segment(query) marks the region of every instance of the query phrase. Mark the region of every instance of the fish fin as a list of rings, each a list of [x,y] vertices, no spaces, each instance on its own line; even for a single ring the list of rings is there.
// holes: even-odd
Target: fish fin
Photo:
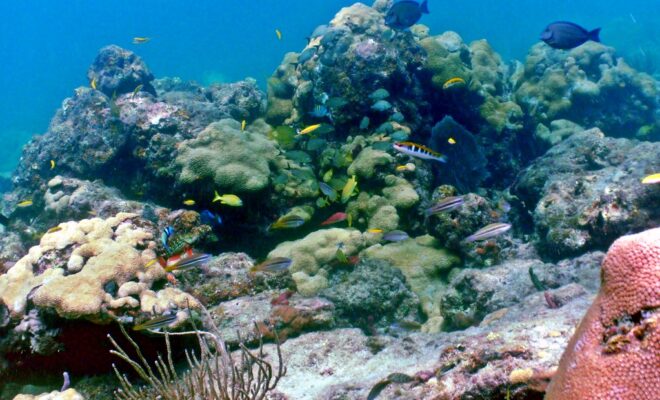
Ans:
[[[8,217],[7,217],[2,214],[0,214],[0,224],[5,225],[3,226],[8,226],[10,221]]]
[[[443,155],[441,156],[439,156],[433,159],[435,160],[442,163],[447,163],[447,157]]]
[[[428,4],[428,0],[424,0],[420,6],[420,10],[422,13],[429,14]]]
[[[600,35],[601,28],[596,28],[588,33],[588,37],[590,41],[591,40],[595,42],[600,42],[599,33]]]

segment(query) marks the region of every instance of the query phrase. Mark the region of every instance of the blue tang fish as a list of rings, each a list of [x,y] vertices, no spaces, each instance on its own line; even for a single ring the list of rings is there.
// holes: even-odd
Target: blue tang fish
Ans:
[[[421,4],[417,1],[413,0],[395,0],[393,4],[388,11],[385,17],[385,24],[395,30],[403,30],[407,29],[419,21],[422,15],[423,14],[429,14],[427,0],[422,1]]]
[[[217,214],[205,209],[200,214],[200,221],[202,224],[209,225],[212,227],[218,227],[222,225],[223,223],[221,216]]]
[[[169,239],[174,233],[174,228],[170,226],[168,226],[162,230],[161,240],[162,244],[166,251],[170,252],[170,248],[168,244]]]
[[[600,42],[599,34],[601,29],[600,28],[590,31],[572,22],[559,21],[549,24],[541,34],[540,39],[550,46],[556,49],[571,49],[579,46],[589,40]]]

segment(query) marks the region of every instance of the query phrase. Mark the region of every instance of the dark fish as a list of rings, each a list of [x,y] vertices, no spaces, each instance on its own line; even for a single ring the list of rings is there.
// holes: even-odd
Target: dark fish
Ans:
[[[387,241],[396,242],[402,241],[408,239],[409,235],[405,232],[398,230],[393,231],[389,232],[383,236],[383,240]]]
[[[483,240],[491,238],[502,234],[506,232],[511,228],[511,224],[501,223],[494,223],[486,226],[480,229],[476,232],[465,239],[466,242],[471,242]]]
[[[322,119],[327,117],[333,123],[333,119],[330,110],[324,105],[316,105],[313,110],[309,112],[309,115],[313,117],[318,119]]]
[[[172,314],[170,315],[163,315],[153,318],[142,323],[134,326],[132,329],[136,331],[155,329],[165,327],[169,325],[174,322],[177,318],[176,314]]]
[[[544,284],[540,281],[538,277],[535,273],[532,267],[529,267],[528,271],[530,276],[530,278],[533,284],[538,291],[543,291],[546,289]]]
[[[306,49],[298,56],[298,64],[303,64],[310,60],[311,59],[316,55],[318,48],[319,47],[310,47]]]
[[[423,14],[429,14],[427,0],[422,1],[421,5],[418,1],[412,0],[395,0],[393,4],[388,11],[385,17],[385,24],[390,27],[396,30],[404,30],[417,23]]]
[[[379,395],[379,394],[392,382],[386,379],[379,382],[375,385],[372,388],[368,394],[367,399],[368,400],[375,400]]]
[[[337,200],[337,191],[331,186],[324,182],[319,182],[319,189],[321,189],[321,193],[322,193],[327,196],[331,200],[329,201],[333,201]]]
[[[392,382],[397,383],[405,383],[410,382],[414,380],[414,377],[401,373],[393,373],[389,375],[388,375],[387,379]]]
[[[277,221],[270,225],[269,230],[286,229],[290,229],[299,227],[305,223],[305,219],[297,215],[288,215],[278,219]]]
[[[426,215],[428,216],[444,212],[448,212],[456,209],[461,207],[465,203],[462,197],[451,196],[444,199],[439,202],[426,210]]]
[[[186,258],[182,258],[172,265],[168,265],[165,269],[166,272],[171,272],[175,270],[183,270],[199,266],[209,261],[212,255],[206,254],[198,254]]]
[[[271,272],[275,273],[279,272],[286,271],[292,263],[292,261],[290,258],[282,257],[274,257],[276,258],[269,259],[251,268],[250,272]]]
[[[599,28],[589,31],[574,23],[563,21],[560,21],[549,24],[541,34],[540,39],[550,46],[556,49],[571,49],[579,46],[589,40],[600,42],[599,34],[601,29]]]
[[[223,223],[222,219],[219,215],[208,210],[203,210],[200,214],[200,222],[203,224],[213,226],[211,227],[221,226]]]

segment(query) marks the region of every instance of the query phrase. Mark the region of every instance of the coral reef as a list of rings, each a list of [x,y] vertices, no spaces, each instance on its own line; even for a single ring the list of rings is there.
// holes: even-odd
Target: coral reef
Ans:
[[[88,69],[87,76],[90,82],[93,82],[92,87],[96,88],[108,97],[134,92],[135,88],[141,85],[142,90],[156,94],[150,82],[155,78],[144,62],[134,53],[130,51],[114,45],[110,45],[101,49],[93,63]]]
[[[85,398],[80,394],[73,389],[68,389],[60,392],[55,391],[34,396],[32,395],[25,395],[23,394],[15,396],[13,400],[84,400]]]
[[[660,328],[658,324],[660,313],[660,229],[653,229],[634,235],[624,236],[612,244],[602,265],[602,285],[597,297],[571,339],[559,364],[558,370],[548,389],[546,400],[560,399],[565,400],[590,398],[647,399],[655,399],[660,391],[660,379],[657,373],[657,367],[660,362]]]
[[[660,164],[657,157],[660,147],[658,143],[642,142],[607,137],[597,128],[573,135],[550,150],[521,173],[511,191],[522,200],[526,209],[533,213],[534,229],[538,236],[537,247],[542,254],[557,259],[595,249],[604,249],[618,237],[629,232],[638,231],[658,225],[660,218],[656,205],[660,199],[660,193],[656,188],[643,186],[639,182],[646,174],[660,169]]]
[[[523,74],[517,80],[514,96],[516,101],[535,122],[546,124],[558,119],[566,119],[585,127],[598,127],[609,135],[629,138],[641,135],[648,126],[652,126],[657,135],[657,85],[651,76],[636,71],[626,64],[624,60],[616,57],[615,50],[602,44],[590,41],[570,51],[555,50],[543,44],[536,44],[530,51],[525,62]]]

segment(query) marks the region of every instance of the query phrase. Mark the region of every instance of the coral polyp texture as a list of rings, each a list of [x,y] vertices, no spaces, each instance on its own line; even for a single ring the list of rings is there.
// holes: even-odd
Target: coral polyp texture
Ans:
[[[657,400],[660,390],[660,227],[634,235],[625,236],[617,240],[611,247],[602,265],[602,285],[598,295],[570,342],[560,362],[558,371],[548,389],[546,400],[616,399],[621,400]]]

